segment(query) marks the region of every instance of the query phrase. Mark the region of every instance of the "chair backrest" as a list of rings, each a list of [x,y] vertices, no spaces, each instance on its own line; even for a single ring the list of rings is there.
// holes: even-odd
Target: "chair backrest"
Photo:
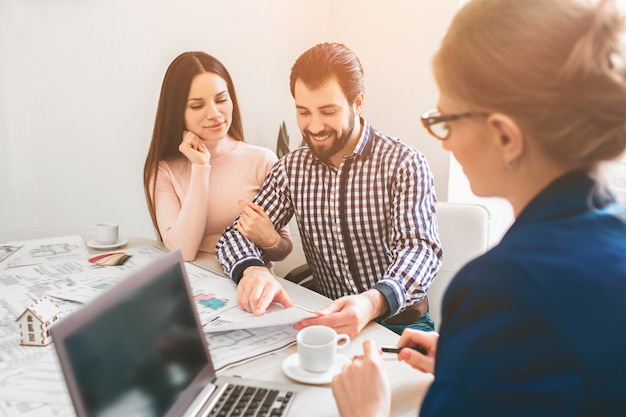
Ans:
[[[476,204],[437,202],[437,218],[439,230],[439,235],[444,254],[441,268],[437,276],[427,292],[430,309],[430,314],[435,323],[435,329],[439,329],[441,318],[441,306],[444,293],[449,283],[464,264],[485,252],[488,248],[489,222],[490,213],[486,207]]]

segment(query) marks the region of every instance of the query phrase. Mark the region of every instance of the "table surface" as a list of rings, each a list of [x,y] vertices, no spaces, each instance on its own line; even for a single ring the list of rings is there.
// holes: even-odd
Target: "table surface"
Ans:
[[[384,356],[390,359],[385,361],[386,370],[390,380],[392,392],[392,416],[409,416],[414,417],[418,415],[417,411],[432,380],[432,376],[415,370],[405,363],[397,361],[394,354]],[[229,375],[238,375],[242,377],[288,382],[295,382],[285,376],[281,369],[282,361],[297,350],[295,345],[288,348],[249,362],[226,369],[220,374]],[[396,345],[399,338],[397,334],[377,323],[371,322],[363,331],[353,338],[349,346],[341,352],[349,357],[363,353],[362,344],[365,339],[372,339],[380,345]],[[282,278],[277,277],[295,303],[308,308],[319,308],[329,303],[330,299]],[[223,269],[212,255],[204,253],[200,255],[194,262],[211,270],[223,273]]]
[[[432,380],[432,376],[415,370],[405,363],[397,361],[393,354],[386,354],[385,359],[386,371],[390,379],[392,394],[392,416],[414,416],[418,415],[417,411]],[[298,383],[285,376],[281,368],[282,362],[290,355],[296,352],[296,346],[294,345],[285,349],[236,365],[227,368],[219,372],[218,375],[236,376],[280,382]],[[372,339],[379,344],[391,345],[395,346],[399,338],[397,334],[372,321],[363,331],[353,338],[350,345],[341,352],[349,357],[362,353],[362,342],[367,339]],[[317,309],[329,303],[330,299],[279,277],[278,279],[295,303],[311,309]],[[222,274],[223,270],[212,254],[201,253],[193,263]],[[131,238],[125,247],[160,244],[153,239],[141,238]],[[90,253],[103,253],[100,251],[89,249]],[[305,389],[312,386],[303,384]],[[326,387],[331,388],[329,383]]]

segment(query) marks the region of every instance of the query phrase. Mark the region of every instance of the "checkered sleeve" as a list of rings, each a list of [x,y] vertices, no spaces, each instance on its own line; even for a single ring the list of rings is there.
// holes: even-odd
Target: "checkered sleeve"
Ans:
[[[436,216],[436,199],[432,174],[425,158],[421,153],[415,152],[410,157],[403,160],[398,169],[392,195],[394,196],[391,206],[391,217],[392,229],[390,238],[391,262],[383,278],[374,285],[386,298],[390,307],[389,316],[393,316],[407,306],[416,303],[425,297],[428,288],[440,268],[443,254],[438,235]]]

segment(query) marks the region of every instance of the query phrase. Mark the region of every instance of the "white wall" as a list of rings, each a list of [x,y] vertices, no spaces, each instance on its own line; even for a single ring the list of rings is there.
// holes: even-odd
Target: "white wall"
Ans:
[[[0,242],[31,237],[86,233],[87,226],[99,221],[118,221],[123,235],[153,237],[153,231],[143,196],[142,169],[150,138],[161,81],[168,64],[182,51],[203,50],[223,60],[233,76],[242,108],[247,141],[274,149],[279,125],[285,119],[294,148],[300,140],[288,87],[290,66],[301,52],[320,41],[341,41],[355,50],[364,64],[366,77],[365,116],[378,128],[424,151],[434,172],[439,199],[447,199],[448,155],[422,129],[418,116],[438,101],[430,73],[430,59],[457,6],[457,0],[230,0],[226,1],[206,0],[106,0],[0,0]]]
[[[330,38],[348,44],[360,57],[365,73],[365,98],[364,115],[376,129],[401,139],[408,144],[417,148],[425,154],[435,178],[438,198],[445,201],[447,197],[449,154],[442,150],[440,142],[432,138],[422,126],[420,116],[427,110],[437,106],[438,94],[431,71],[431,58],[437,49],[458,6],[456,0],[413,0],[399,1],[367,0],[331,1]]]

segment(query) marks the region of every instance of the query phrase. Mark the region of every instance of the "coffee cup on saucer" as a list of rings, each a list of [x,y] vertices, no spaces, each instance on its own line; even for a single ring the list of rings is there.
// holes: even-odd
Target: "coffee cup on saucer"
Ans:
[[[337,334],[333,328],[327,326],[317,325],[304,328],[297,333],[297,347],[300,366],[307,371],[317,373],[323,373],[329,371],[335,363],[337,359],[337,352],[347,347],[350,343],[350,337],[345,334]]]
[[[94,242],[99,245],[111,245],[115,244],[118,240],[119,236],[119,228],[118,224],[111,222],[103,222],[95,225],[89,226],[89,230],[90,234],[94,236]]]

